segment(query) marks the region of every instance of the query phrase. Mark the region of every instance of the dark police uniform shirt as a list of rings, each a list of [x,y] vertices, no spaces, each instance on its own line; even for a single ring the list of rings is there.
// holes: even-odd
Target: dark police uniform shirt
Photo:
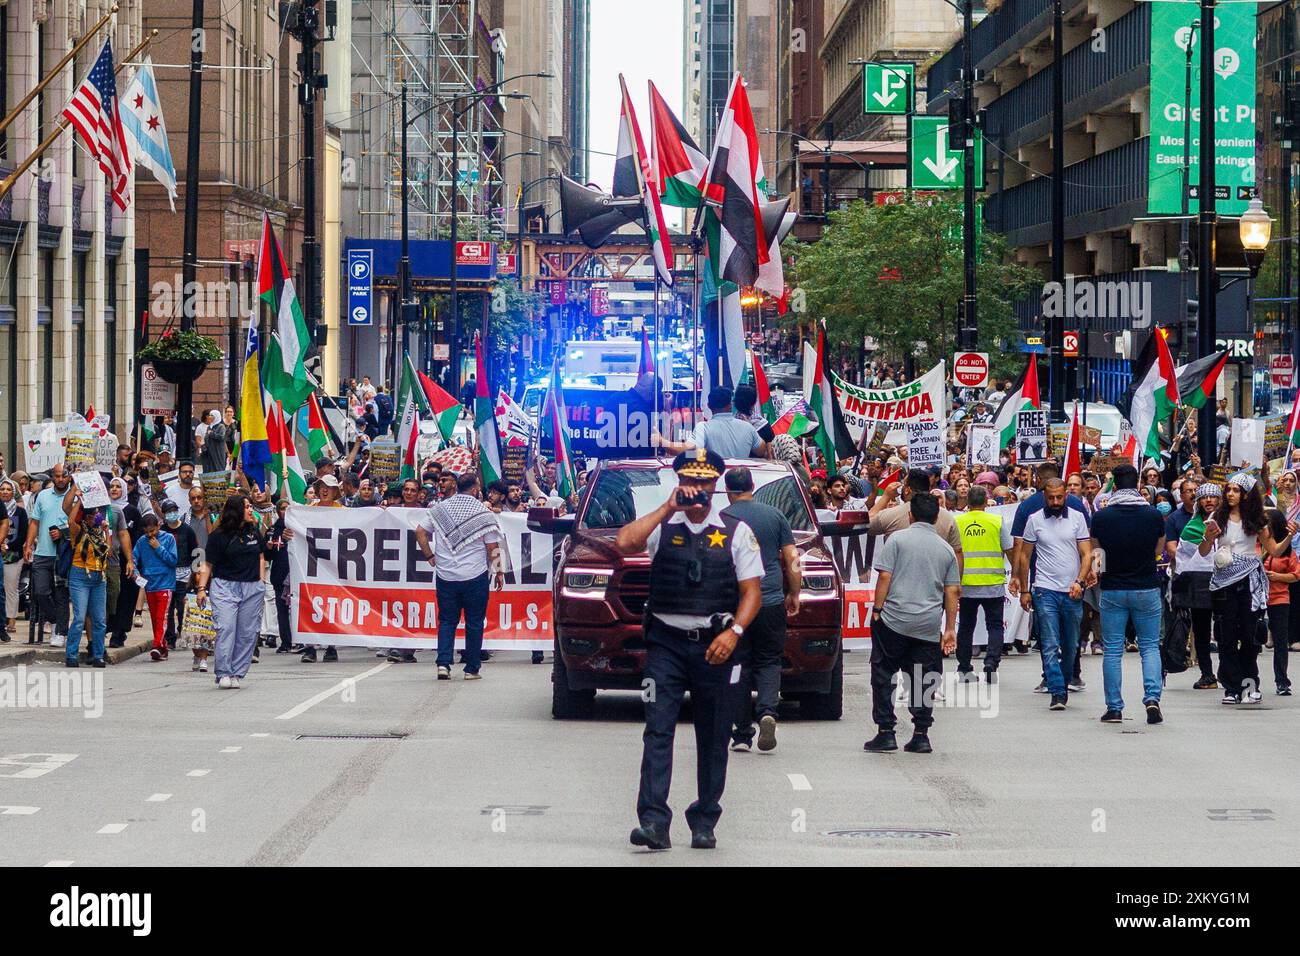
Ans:
[[[712,528],[711,534],[716,535],[719,546],[725,545],[729,546],[738,581],[742,581],[763,578],[764,570],[760,546],[752,530],[742,522],[737,525],[735,533],[730,535],[730,541],[726,543],[725,524],[719,512],[711,511],[707,518],[699,524],[687,520],[685,512],[675,512],[667,521],[667,525],[684,524],[693,535]],[[710,615],[677,614],[656,612],[654,616],[664,624],[677,629],[686,630],[707,627],[710,623]],[[647,541],[647,551],[652,561],[658,548],[663,525],[655,528]]]

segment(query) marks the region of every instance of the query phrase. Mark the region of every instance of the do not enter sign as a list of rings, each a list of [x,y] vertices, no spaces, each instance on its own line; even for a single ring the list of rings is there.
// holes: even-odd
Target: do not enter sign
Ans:
[[[989,359],[987,353],[971,352],[960,352],[955,355],[954,364],[954,381],[958,386],[970,388],[982,388],[987,386],[989,379]]]

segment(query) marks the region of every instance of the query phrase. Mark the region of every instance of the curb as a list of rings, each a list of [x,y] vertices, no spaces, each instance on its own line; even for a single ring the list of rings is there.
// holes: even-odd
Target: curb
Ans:
[[[57,665],[62,664],[66,657],[65,648],[54,648],[47,644],[33,645],[16,645],[12,642],[6,645],[0,645],[0,669],[39,663]],[[105,658],[110,665],[118,664],[147,652],[152,644],[152,631],[142,630],[128,634],[126,644],[119,648],[106,648]],[[85,650],[84,638],[81,651]]]

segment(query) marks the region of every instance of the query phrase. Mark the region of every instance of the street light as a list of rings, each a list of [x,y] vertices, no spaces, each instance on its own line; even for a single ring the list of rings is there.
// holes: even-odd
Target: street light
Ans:
[[[1261,199],[1257,197],[1250,200],[1247,210],[1241,217],[1239,223],[1239,233],[1252,279],[1257,276],[1267,251],[1271,236],[1272,220],[1264,210]]]
[[[831,155],[837,155],[851,162],[864,172],[865,191],[870,192],[870,183],[869,178],[870,168],[846,153],[834,154],[831,145],[831,140],[826,140],[824,145],[820,146],[813,140],[793,130],[764,128],[761,132],[767,134],[787,135],[810,144],[823,155],[822,185],[823,193],[823,216],[826,216],[826,200],[829,193],[829,164]],[[796,149],[795,162],[798,167],[798,157]]]

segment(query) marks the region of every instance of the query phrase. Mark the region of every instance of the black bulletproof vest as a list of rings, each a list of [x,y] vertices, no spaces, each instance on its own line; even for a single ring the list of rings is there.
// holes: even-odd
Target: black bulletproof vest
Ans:
[[[738,580],[731,552],[732,538],[741,522],[736,518],[723,515],[724,527],[708,526],[694,535],[684,523],[661,523],[659,542],[650,570],[650,591],[646,609],[654,613],[708,615],[735,612],[739,602]]]

